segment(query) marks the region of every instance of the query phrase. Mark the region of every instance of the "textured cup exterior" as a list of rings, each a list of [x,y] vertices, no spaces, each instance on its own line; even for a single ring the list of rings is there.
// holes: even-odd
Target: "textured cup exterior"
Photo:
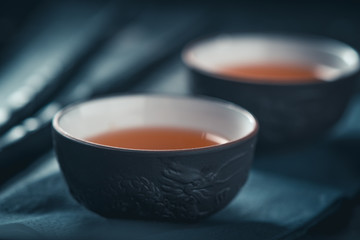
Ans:
[[[55,147],[59,163],[67,183],[72,194],[77,201],[89,209],[103,216],[113,218],[133,218],[178,221],[195,221],[213,214],[226,206],[235,196],[246,181],[253,156],[255,146],[256,136],[224,146],[186,151],[136,151],[99,147],[69,138],[53,131]]]
[[[240,105],[249,110],[258,119],[260,127],[259,138],[259,143],[264,145],[269,144],[271,145],[309,140],[322,134],[333,126],[341,117],[347,106],[356,84],[356,76],[352,76],[331,82],[323,82],[311,84],[262,84],[252,83],[248,80],[240,81],[225,80],[218,76],[204,73],[192,68],[191,73],[192,80],[191,85],[193,94],[212,96],[224,99]]]

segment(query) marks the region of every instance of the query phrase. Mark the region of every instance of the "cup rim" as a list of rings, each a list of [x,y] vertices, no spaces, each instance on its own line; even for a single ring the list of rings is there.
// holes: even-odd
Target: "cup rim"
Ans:
[[[352,76],[360,74],[360,53],[352,46],[346,43],[330,37],[315,34],[297,33],[269,32],[220,32],[196,39],[186,44],[181,53],[181,59],[185,66],[192,70],[208,77],[235,83],[252,85],[275,86],[300,86],[317,85],[330,84],[347,79]],[[253,81],[252,78],[244,77],[238,78],[224,75],[219,73],[211,72],[199,66],[191,60],[189,55],[194,48],[199,45],[223,36],[243,38],[246,37],[251,37],[260,39],[263,38],[267,39],[276,38],[288,40],[322,41],[347,48],[357,56],[357,63],[352,72],[346,74],[342,74],[331,81],[297,81],[293,83],[289,82]]]
[[[58,111],[52,119],[52,130],[60,135],[72,141],[92,147],[100,149],[124,152],[132,153],[164,155],[183,154],[190,154],[213,151],[216,151],[229,148],[248,141],[256,136],[259,130],[259,124],[254,115],[244,108],[231,102],[221,99],[213,97],[203,96],[199,97],[184,95],[162,94],[128,94],[115,94],[93,98],[93,99],[81,101],[71,104]],[[226,107],[234,109],[241,112],[241,114],[245,115],[247,119],[254,122],[254,126],[250,132],[243,136],[234,140],[230,140],[225,143],[209,146],[197,148],[174,149],[166,150],[137,149],[123,148],[97,144],[74,136],[66,131],[61,127],[59,122],[60,118],[78,106],[88,103],[111,98],[125,98],[127,97],[158,97],[165,98],[191,99],[197,101],[211,101],[219,103]]]

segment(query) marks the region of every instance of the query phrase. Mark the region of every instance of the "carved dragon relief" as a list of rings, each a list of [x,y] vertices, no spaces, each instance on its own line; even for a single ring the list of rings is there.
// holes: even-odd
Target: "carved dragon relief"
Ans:
[[[95,203],[87,201],[89,195],[97,194],[113,201],[106,207],[116,216],[129,216],[147,218],[169,219],[174,220],[194,220],[209,215],[221,206],[231,200],[230,192],[233,185],[228,183],[232,178],[240,174],[242,178],[238,180],[239,186],[246,180],[246,173],[248,169],[242,168],[237,168],[230,165],[242,158],[250,157],[248,151],[239,154],[224,162],[216,171],[210,172],[202,171],[199,169],[186,166],[179,161],[174,161],[170,159],[161,159],[166,166],[158,180],[154,182],[144,177],[113,176],[108,178],[107,182],[107,186],[101,189],[92,189],[72,191],[75,198],[79,201],[85,203],[91,209],[95,207]],[[236,192],[237,188],[232,190]],[[204,203],[208,205],[205,208]]]

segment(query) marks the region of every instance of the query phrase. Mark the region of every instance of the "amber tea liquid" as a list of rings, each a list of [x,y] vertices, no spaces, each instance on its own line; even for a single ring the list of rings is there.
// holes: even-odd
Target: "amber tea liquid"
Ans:
[[[137,128],[132,128],[112,131],[100,134],[87,139],[88,141],[99,144],[109,146],[131,149],[148,150],[176,150],[198,148],[212,146],[228,142],[228,140],[220,136],[203,131],[190,129],[170,127],[139,127]]]
[[[316,67],[312,66],[296,64],[273,64],[269,63],[267,64],[235,65],[233,66],[223,67],[217,71],[220,74],[226,76],[231,77],[235,79],[237,78],[241,79],[242,78],[251,79],[252,81],[276,83],[286,83],[317,82],[322,81],[318,71],[317,71]]]

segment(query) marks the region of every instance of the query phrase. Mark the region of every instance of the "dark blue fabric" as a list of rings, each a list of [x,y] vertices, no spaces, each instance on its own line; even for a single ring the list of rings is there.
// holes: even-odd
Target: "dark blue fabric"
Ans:
[[[16,238],[49,239],[140,239],[234,239],[260,240],[269,239],[292,239],[322,218],[336,209],[342,196],[338,191],[291,179],[277,176],[261,171],[252,171],[248,182],[231,204],[222,211],[203,221],[193,224],[181,224],[160,222],[128,220],[124,219],[118,220],[105,219],[87,210],[76,202],[70,195],[58,167],[55,157],[51,154],[46,156],[16,179],[0,190],[0,238],[8,239],[12,237]]]
[[[349,198],[353,198],[360,193],[360,94],[357,94],[352,100],[345,114],[337,126],[325,136],[312,144],[296,148],[278,151],[273,153],[259,153],[255,161],[254,167],[260,169],[287,176],[289,176],[336,188]]]

